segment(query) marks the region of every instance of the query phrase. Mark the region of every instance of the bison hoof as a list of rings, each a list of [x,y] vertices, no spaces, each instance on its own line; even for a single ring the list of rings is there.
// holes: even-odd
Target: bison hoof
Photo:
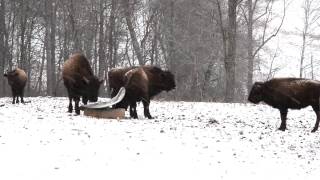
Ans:
[[[314,128],[311,132],[313,133],[317,131],[317,128]]]
[[[279,128],[278,129],[278,130],[283,131],[287,130],[285,129],[287,128],[281,127]]]
[[[80,115],[80,110],[76,109],[78,110],[75,111],[77,115]]]

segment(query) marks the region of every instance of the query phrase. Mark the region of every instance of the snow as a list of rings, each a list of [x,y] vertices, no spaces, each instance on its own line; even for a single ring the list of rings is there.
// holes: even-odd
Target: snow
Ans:
[[[316,118],[311,108],[307,108],[299,111],[290,111],[288,115],[288,130],[284,132],[276,130],[280,124],[279,111],[265,105],[188,102],[162,102],[152,101],[150,110],[155,119],[150,120],[143,117],[142,104],[138,106],[139,119],[98,119],[67,113],[68,98],[37,97],[25,99],[32,103],[11,105],[11,98],[0,98],[0,104],[5,104],[0,110],[0,179],[129,179],[239,179],[316,179],[320,174],[318,170],[320,166],[320,143],[319,132],[311,133]]]

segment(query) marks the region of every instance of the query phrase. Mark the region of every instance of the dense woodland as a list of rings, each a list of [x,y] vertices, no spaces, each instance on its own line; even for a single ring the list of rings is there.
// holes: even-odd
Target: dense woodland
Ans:
[[[176,75],[177,89],[160,97],[172,100],[237,102],[246,100],[247,94],[256,76],[272,77],[273,69],[267,74],[261,74],[260,67],[267,59],[261,58],[261,54],[269,54],[267,44],[278,35],[285,18],[288,2],[281,0],[0,0],[0,72],[3,73],[16,67],[24,69],[28,76],[26,91],[26,96],[65,96],[66,92],[61,77],[61,69],[65,60],[74,52],[83,52],[90,61],[95,74],[102,79],[106,77],[106,73],[113,68],[146,64],[155,65],[171,71]],[[0,75],[0,96],[11,95],[5,78]],[[101,91],[101,96],[108,96],[108,89],[106,85]]]

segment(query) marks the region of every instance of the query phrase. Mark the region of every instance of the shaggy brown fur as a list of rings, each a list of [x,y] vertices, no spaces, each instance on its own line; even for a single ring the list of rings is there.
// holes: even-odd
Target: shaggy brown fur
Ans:
[[[125,86],[125,84],[124,77],[127,72],[132,69],[137,68],[135,67],[129,67],[125,68],[121,68],[111,69],[108,73],[108,79],[109,87],[111,91],[111,97],[117,96],[116,95],[120,89],[120,88]]]
[[[150,114],[149,109],[150,99],[162,91],[169,91],[175,88],[174,75],[168,71],[164,71],[157,67],[153,66],[142,66],[137,68],[135,67],[120,69],[111,70],[108,75],[109,75],[109,85],[112,90],[112,97],[117,93],[121,86],[124,86],[126,89],[126,94],[124,99],[114,107],[119,108],[126,108],[130,105],[130,116],[134,118],[138,118],[136,110],[136,102],[142,101],[144,108],[144,115],[150,119],[153,117]]]
[[[24,103],[24,99],[23,98],[24,94],[24,90],[27,80],[27,76],[24,70],[20,69],[21,68],[17,68],[10,72],[7,72],[7,73],[3,75],[8,78],[8,82],[11,87],[13,99],[12,104],[19,103],[19,96],[20,98],[22,103]]]
[[[312,131],[313,132],[317,131],[319,125],[320,115],[319,96],[320,98],[320,81],[312,80],[297,78],[276,78],[265,82],[256,82],[253,86],[249,95],[248,100],[251,102],[256,104],[262,101],[271,106],[275,108],[279,109],[281,117],[281,124],[279,130],[285,131],[286,127],[286,121],[288,109],[299,109],[304,108],[310,105],[313,109],[316,114],[317,118],[315,125]]]
[[[75,103],[75,110],[76,114],[80,114],[79,103],[81,96],[83,104],[87,104],[88,100],[91,102],[96,102],[98,99],[98,95],[100,86],[103,81],[99,81],[97,77],[95,77],[88,61],[84,55],[78,53],[71,56],[64,64],[62,74],[65,87],[67,88],[69,100],[68,112],[72,112],[73,109],[72,104],[73,99]]]

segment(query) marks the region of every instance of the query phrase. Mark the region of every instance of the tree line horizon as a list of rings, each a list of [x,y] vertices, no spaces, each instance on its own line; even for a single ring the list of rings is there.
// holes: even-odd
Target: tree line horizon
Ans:
[[[266,44],[278,34],[284,21],[288,5],[286,1],[272,0],[182,0],[96,0],[0,0],[0,73],[0,96],[10,96],[10,89],[3,74],[8,70],[18,67],[27,71],[28,80],[25,91],[26,96],[66,96],[66,92],[61,76],[61,71],[65,60],[74,53],[82,53],[88,58],[95,75],[101,79],[106,79],[107,72],[113,68],[146,65],[154,65],[171,71],[176,76],[176,90],[167,94],[162,94],[160,98],[171,100],[200,101],[244,102],[258,73],[261,77],[259,67],[267,61],[259,56],[268,51]],[[108,96],[107,84],[101,88],[101,96]],[[270,67],[270,73],[261,75],[268,78],[273,76],[274,70]],[[282,7],[280,12],[274,10],[279,3]]]

